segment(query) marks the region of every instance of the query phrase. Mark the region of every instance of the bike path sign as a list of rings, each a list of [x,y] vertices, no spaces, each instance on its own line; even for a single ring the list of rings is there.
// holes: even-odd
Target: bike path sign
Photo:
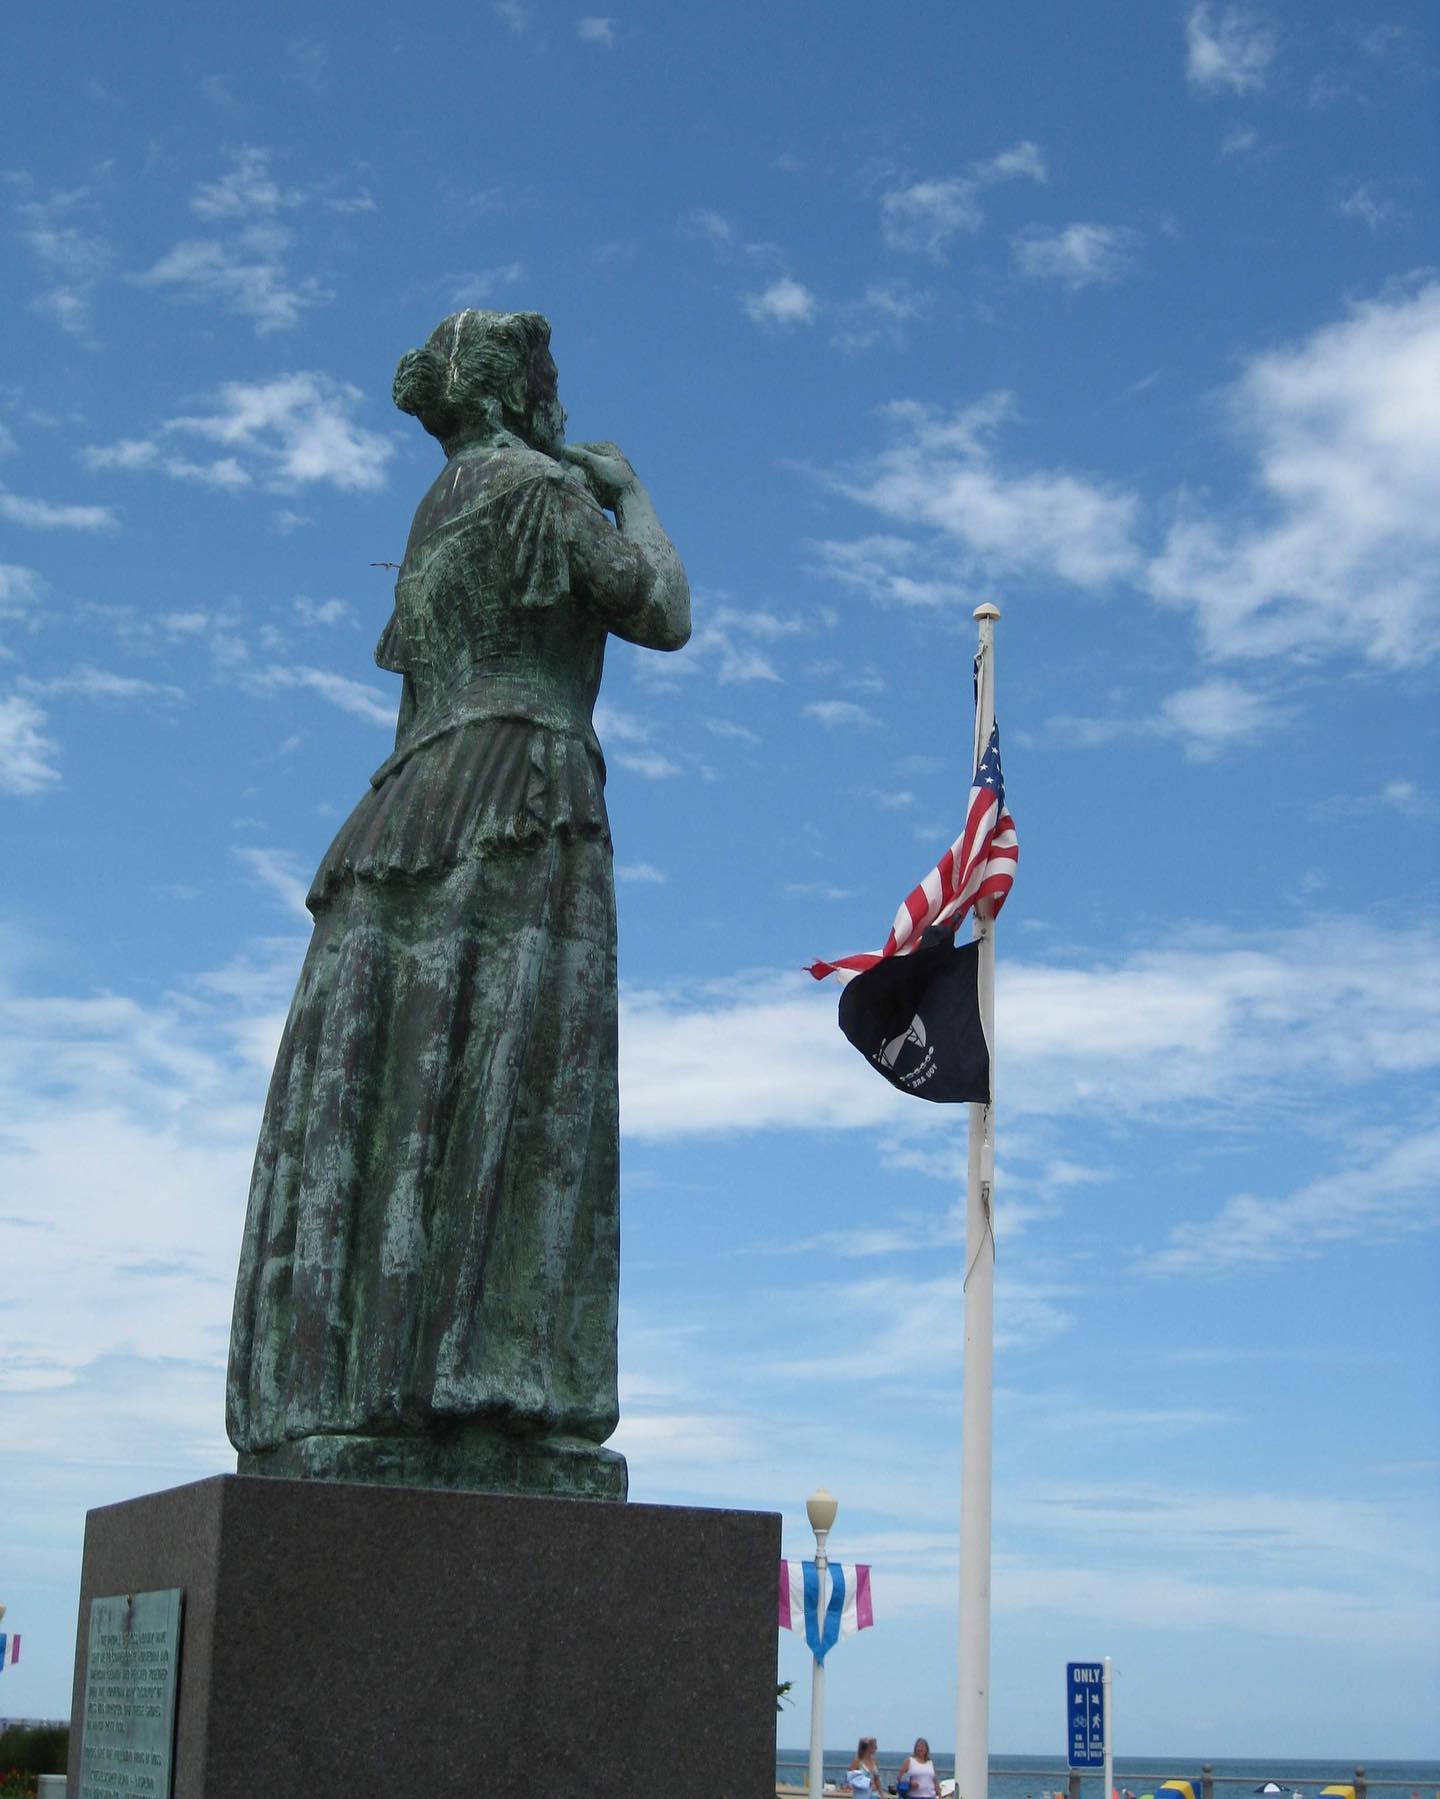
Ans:
[[[1066,1664],[1068,1765],[1071,1770],[1104,1770],[1106,1735],[1104,1672],[1103,1661],[1071,1662]]]

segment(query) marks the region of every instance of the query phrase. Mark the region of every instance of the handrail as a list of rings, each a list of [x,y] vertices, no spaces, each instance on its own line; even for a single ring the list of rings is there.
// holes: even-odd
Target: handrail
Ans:
[[[1420,1794],[1427,1784],[1413,1779],[1369,1778],[1363,1764],[1330,1776],[1317,1776],[1312,1767],[1303,1773],[1270,1770],[1253,1773],[1215,1773],[1212,1762],[1201,1762],[1197,1799],[1214,1799],[1215,1787],[1260,1786],[1271,1781],[1291,1791],[1315,1789],[1319,1785],[1342,1785],[1354,1788],[1354,1799],[1365,1799],[1372,1789],[1389,1788]],[[1030,1778],[1047,1784],[1061,1777],[1065,1770],[992,1765],[990,1773],[1008,1778]],[[1116,1785],[1182,1779],[1186,1778],[1173,1772],[1127,1769],[1115,1771]],[[1070,1772],[1065,1788],[1041,1787],[1041,1799],[1050,1793],[1062,1794],[1065,1799],[1081,1799],[1082,1780],[1104,1779],[1098,1769],[1088,1773]],[[836,1763],[826,1767],[824,1777],[829,1782],[834,1772],[843,1780],[844,1765]],[[937,1775],[946,1776],[937,1758]],[[1339,1770],[1343,1765],[1338,1762],[1330,1764]],[[1440,1788],[1434,1798],[1440,1799]]]

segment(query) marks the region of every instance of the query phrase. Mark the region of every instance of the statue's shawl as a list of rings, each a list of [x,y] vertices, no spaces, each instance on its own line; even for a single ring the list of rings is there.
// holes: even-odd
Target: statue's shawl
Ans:
[[[394,754],[372,779],[377,785],[419,747],[480,718],[517,718],[582,737],[599,757],[590,720],[603,654],[603,629],[570,607],[570,546],[578,530],[613,529],[578,472],[516,442],[454,456],[419,507],[396,588],[395,609],[376,647],[377,664],[408,677]]]

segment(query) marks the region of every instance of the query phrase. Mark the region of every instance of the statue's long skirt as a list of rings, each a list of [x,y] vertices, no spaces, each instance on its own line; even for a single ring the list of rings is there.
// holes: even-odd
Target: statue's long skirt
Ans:
[[[414,754],[360,802],[323,861],[308,900],[316,922],[275,1065],[257,1151],[234,1307],[227,1421],[236,1448],[253,1451],[312,1434],[408,1432],[471,1421],[515,1431],[606,1439],[616,1424],[615,1345],[618,1274],[618,1138],[615,908],[602,766],[585,740],[509,718],[470,724]]]

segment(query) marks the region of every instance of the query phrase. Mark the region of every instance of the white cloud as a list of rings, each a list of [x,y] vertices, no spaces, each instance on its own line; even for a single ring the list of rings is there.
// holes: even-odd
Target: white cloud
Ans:
[[[448,275],[437,286],[443,288],[445,305],[452,309],[488,306],[501,288],[512,286],[524,278],[525,268],[521,262],[513,261],[483,269]]]
[[[1043,184],[1048,180],[1048,172],[1040,147],[1031,140],[1024,140],[990,158],[976,164],[973,171],[975,179],[986,185],[1006,179],[1027,178]]]
[[[309,882],[296,857],[289,852],[257,847],[236,847],[232,853],[248,870],[256,883],[276,897],[285,912],[310,924],[311,916],[305,903]]]
[[[882,341],[899,348],[905,341],[904,327],[922,314],[928,302],[928,296],[918,293],[901,280],[870,284],[855,300],[836,303],[830,310],[837,324],[832,342],[848,353],[864,350]]]
[[[1185,498],[1146,579],[1161,602],[1194,611],[1206,649],[1215,656],[1295,655],[1346,649],[1392,667],[1428,661],[1440,647],[1440,510],[1434,503],[1434,471],[1440,464],[1440,413],[1431,400],[1440,387],[1440,281],[1357,305],[1345,320],[1322,327],[1301,344],[1256,356],[1227,396],[1231,427],[1253,456],[1256,503],[1250,516],[1216,518],[1197,500]]]
[[[1440,1130],[1395,1138],[1376,1153],[1274,1200],[1245,1193],[1230,1199],[1208,1221],[1177,1224],[1163,1249],[1137,1257],[1137,1267],[1148,1274],[1186,1276],[1222,1273],[1238,1268],[1270,1266],[1315,1256],[1330,1242],[1359,1239],[1370,1243],[1440,1225],[1434,1202],[1440,1183]]]
[[[182,240],[145,272],[131,278],[140,286],[162,290],[181,302],[211,306],[252,319],[259,335],[295,327],[306,310],[325,303],[334,297],[314,275],[291,279],[285,256],[295,241],[293,232],[269,221],[246,226],[231,239],[199,238]]]
[[[18,696],[0,696],[0,792],[21,795],[37,793],[59,781],[60,776],[53,759],[59,746],[43,733],[48,715],[29,699]]]
[[[871,730],[880,728],[880,721],[868,709],[852,701],[831,699],[809,703],[802,708],[802,716],[813,719],[828,730]]]
[[[337,708],[374,725],[394,730],[398,712],[398,697],[389,697],[383,690],[332,672],[308,666],[273,666],[249,675],[247,684],[258,690],[291,689],[309,690]]]
[[[296,595],[292,602],[295,612],[305,624],[324,628],[354,621],[354,610],[348,601],[336,597],[322,602],[315,602],[305,595]]]
[[[1018,233],[1011,243],[1016,264],[1022,274],[1033,279],[1056,280],[1072,290],[1116,280],[1131,266],[1136,234],[1126,228],[1077,222],[1056,230],[1035,226]]]
[[[236,490],[250,485],[252,478],[234,457],[218,458],[206,463],[164,452],[154,440],[123,439],[107,446],[86,446],[80,453],[84,466],[96,470],[127,470],[157,469],[177,479],[189,480],[224,490]]]
[[[138,677],[127,676],[83,662],[64,674],[38,679],[24,678],[20,684],[26,691],[49,696],[63,696],[102,701],[160,700],[173,702],[186,700],[188,696],[183,688]]]
[[[46,585],[37,571],[24,565],[0,562],[0,621],[33,623]]]
[[[1048,733],[1074,747],[1095,749],[1117,741],[1150,738],[1178,741],[1191,761],[1210,761],[1231,750],[1249,745],[1284,721],[1286,713],[1267,693],[1226,678],[1212,678],[1166,696],[1149,716],[1131,717],[1119,711],[1110,716],[1057,715],[1047,721]]]
[[[518,0],[491,0],[491,12],[504,22],[512,34],[518,37],[524,34],[530,22],[530,10]]]
[[[1039,1483],[1017,1485],[1005,1499],[1010,1529],[1040,1544],[1064,1536],[1063,1550],[1025,1562],[1006,1552],[995,1558],[996,1604],[1053,1615],[1058,1611],[1144,1629],[1161,1617],[1175,1620],[1179,1629],[1366,1644],[1428,1644],[1433,1638],[1434,1553],[1420,1514],[1400,1496],[1338,1497],[1248,1483],[1218,1474],[1212,1479],[1171,1485],[1141,1477],[1106,1484],[1081,1480],[1068,1483],[1063,1496]]]
[[[1043,157],[1035,143],[1023,141],[992,158],[971,165],[966,174],[924,180],[884,193],[881,203],[881,221],[883,240],[894,249],[927,254],[941,261],[953,237],[978,230],[985,220],[978,198],[984,188],[1005,179],[1026,178],[1042,182],[1047,178]]]
[[[647,721],[614,705],[611,701],[602,697],[594,707],[593,722],[596,733],[602,742],[608,741],[638,744],[648,742],[655,728]]]
[[[617,753],[613,759],[617,765],[648,780],[661,780],[678,776],[682,771],[680,766],[669,757],[654,751],[628,751]]]
[[[1382,194],[1378,182],[1363,181],[1350,185],[1336,201],[1336,210],[1341,216],[1358,220],[1374,233],[1401,220],[1403,215],[1397,203]]]
[[[611,48],[614,43],[614,21],[611,17],[595,16],[585,16],[578,21],[577,30],[582,41],[602,44]]]
[[[82,453],[88,467],[104,469],[153,470],[223,488],[241,488],[259,479],[271,490],[286,491],[298,485],[323,482],[347,491],[373,491],[385,485],[385,467],[395,450],[390,439],[357,423],[352,414],[363,398],[358,388],[316,372],[303,371],[260,382],[229,382],[218,389],[214,412],[167,420],[152,439],[123,439],[109,446],[91,446]],[[231,453],[203,465],[166,447],[163,440],[195,436],[221,445]]]
[[[817,297],[800,282],[786,274],[763,290],[745,297],[742,303],[746,314],[756,323],[781,329],[813,323],[819,308]]]
[[[738,742],[750,746],[758,746],[762,741],[760,735],[750,728],[732,720],[711,719],[702,720],[705,729],[712,735],[723,740]]]
[[[1187,76],[1192,86],[1204,92],[1252,93],[1264,89],[1277,48],[1276,34],[1253,7],[1235,4],[1217,7],[1204,0],[1192,7],[1186,22]]]
[[[199,184],[190,202],[191,210],[207,221],[271,215],[303,205],[307,197],[304,189],[282,188],[270,173],[270,151],[260,147],[243,146],[228,152],[231,168],[215,182]]]
[[[1415,819],[1432,817],[1437,810],[1434,798],[1412,780],[1405,777],[1396,777],[1388,782],[1377,792],[1340,794],[1316,803],[1310,810],[1310,816],[1318,822],[1383,814],[1388,812]]]
[[[1007,1117],[1017,1120],[1106,1115],[1130,1120],[1162,1115],[1172,1124],[1197,1111],[1229,1113],[1239,1104],[1256,1128],[1275,1111],[1292,1121],[1302,1108],[1328,1123],[1336,1104],[1354,1105],[1360,1079],[1398,1091],[1401,1077],[1440,1067],[1440,946],[1430,931],[1331,917],[1311,927],[1265,935],[1199,931],[1170,946],[1058,965],[1002,956],[999,972]],[[621,1051],[626,1131],[639,1138],[778,1128],[892,1128],[911,1138],[944,1127],[943,1108],[915,1108],[872,1074],[834,1029],[834,986],[821,994],[807,977],[770,973],[705,988],[633,991],[624,996]],[[882,904],[874,927],[835,947],[846,953],[882,937],[891,912]]]
[[[954,235],[978,231],[985,217],[978,203],[977,182],[963,176],[921,181],[886,194],[882,198],[882,233],[887,244],[894,249],[927,253],[939,260]]]
[[[652,864],[644,862],[628,864],[617,864],[614,871],[616,879],[622,883],[656,885],[667,884],[668,878],[664,872]]]
[[[91,322],[91,298],[95,287],[113,263],[113,249],[106,239],[89,226],[97,208],[90,190],[84,187],[56,193],[46,200],[27,200],[17,206],[21,239],[31,251],[50,283],[32,302],[34,310],[53,319],[60,328],[76,336],[88,336]]]
[[[15,524],[34,529],[73,529],[85,531],[106,531],[116,529],[119,523],[112,507],[94,505],[57,504],[44,500],[27,498],[0,488],[0,516]]]
[[[959,603],[965,590],[946,574],[946,558],[932,555],[912,540],[884,533],[850,541],[820,540],[807,546],[817,555],[816,572],[826,579],[852,586],[878,603],[928,607]]]
[[[636,664],[637,679],[648,688],[670,688],[690,679],[711,676],[721,685],[776,684],[784,680],[775,661],[778,645],[805,631],[802,621],[760,608],[750,609],[712,602],[709,595],[697,595],[695,630],[683,653],[676,657],[645,657]]]
[[[1137,499],[1059,469],[1011,475],[1001,467],[993,443],[999,427],[1014,412],[1011,396],[998,392],[949,416],[918,402],[898,402],[885,409],[897,441],[862,467],[828,474],[831,485],[896,522],[927,527],[949,539],[950,574],[967,580],[1021,570],[1048,571],[1082,587],[1099,587],[1134,570],[1139,558],[1133,539],[1138,513]],[[904,599],[914,559],[910,550],[897,552],[893,567],[885,538],[871,537],[853,565],[854,577],[882,595]],[[924,582],[912,597],[929,603],[930,583]],[[955,567],[954,544],[961,544],[968,559]],[[843,561],[843,547],[829,545],[828,554]]]

